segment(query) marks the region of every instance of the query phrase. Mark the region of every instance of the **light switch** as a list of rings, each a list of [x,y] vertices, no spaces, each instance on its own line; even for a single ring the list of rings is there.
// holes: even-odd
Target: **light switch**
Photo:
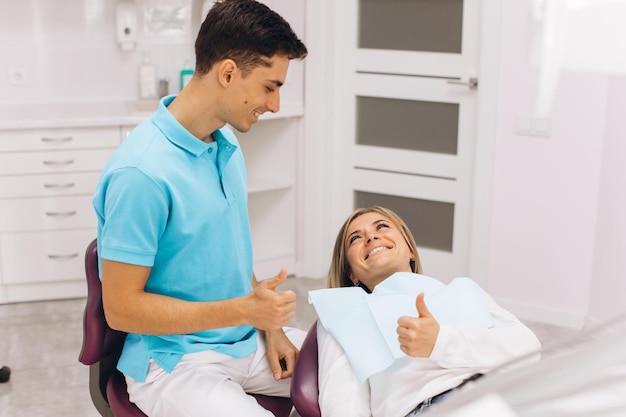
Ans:
[[[550,118],[521,113],[517,115],[515,129],[517,134],[529,136],[540,136],[549,137],[551,133],[551,122]]]
[[[530,133],[532,129],[532,117],[529,115],[519,114],[517,117],[516,126],[516,130],[518,134],[526,135],[530,134]]]
[[[532,130],[533,134],[541,136],[550,136],[551,127],[551,123],[549,118],[541,117],[534,117],[532,123]]]

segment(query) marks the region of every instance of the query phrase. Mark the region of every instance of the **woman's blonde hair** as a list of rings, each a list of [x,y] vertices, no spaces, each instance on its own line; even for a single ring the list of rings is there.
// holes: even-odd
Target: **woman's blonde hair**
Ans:
[[[349,216],[340,229],[335,242],[331,263],[328,275],[327,287],[332,288],[345,287],[354,285],[349,276],[351,271],[347,259],[345,241],[349,226],[355,219],[366,213],[377,213],[389,219],[400,231],[415,258],[410,262],[412,272],[422,274],[422,269],[414,237],[406,224],[396,213],[389,209],[379,206],[373,206],[366,208],[361,208],[357,209]]]

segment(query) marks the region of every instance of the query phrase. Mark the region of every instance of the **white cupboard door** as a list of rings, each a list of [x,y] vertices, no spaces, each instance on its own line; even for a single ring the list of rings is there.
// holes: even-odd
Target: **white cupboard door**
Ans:
[[[15,232],[49,230],[61,230],[92,227],[97,224],[97,217],[92,207],[92,195],[28,198],[0,200],[0,232]]]
[[[77,280],[85,281],[84,253],[88,244],[95,236],[96,232],[95,228],[85,229],[47,232],[23,233],[8,233],[0,235],[0,252],[3,282],[5,284],[21,284],[46,282],[50,283]]]

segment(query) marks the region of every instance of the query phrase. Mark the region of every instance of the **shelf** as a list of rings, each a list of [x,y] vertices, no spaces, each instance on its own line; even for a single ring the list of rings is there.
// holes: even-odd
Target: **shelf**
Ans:
[[[299,117],[304,115],[304,108],[301,104],[287,103],[283,103],[278,113],[273,113],[269,112],[265,113],[259,117],[259,121],[279,119],[284,118],[295,117]]]
[[[249,194],[290,189],[295,186],[294,182],[290,179],[265,177],[257,178],[259,177],[252,177],[254,178],[249,178],[248,191]]]

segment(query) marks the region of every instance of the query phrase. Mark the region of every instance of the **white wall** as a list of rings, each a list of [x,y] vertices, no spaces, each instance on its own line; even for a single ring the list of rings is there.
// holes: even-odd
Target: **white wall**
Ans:
[[[601,176],[596,240],[595,244],[590,297],[589,316],[592,323],[606,323],[616,317],[626,315],[626,304],[623,299],[626,292],[626,264],[625,260],[626,240],[626,198],[624,192],[626,188],[626,122],[625,118],[626,98],[626,77],[609,77],[607,107],[606,132]]]
[[[138,68],[146,51],[157,68],[157,78],[170,77],[170,93],[178,92],[179,72],[188,58],[194,63],[193,44],[199,25],[199,16],[190,19],[184,34],[175,36],[148,36],[143,31],[142,7],[147,4],[148,0],[136,0],[139,25],[138,43],[133,51],[124,51],[118,46],[115,33],[115,6],[118,1],[102,0],[39,0],[23,1],[1,0],[0,5],[0,89],[3,93],[0,103],[43,101],[137,98],[138,92]],[[193,13],[198,13],[199,5],[190,0],[173,0],[173,3],[188,4]],[[11,82],[11,77],[16,71],[23,74],[23,82],[18,84]]]
[[[545,137],[519,135],[515,129],[518,115],[533,113],[536,93],[537,75],[529,60],[530,36],[528,23],[530,2],[505,2],[502,6],[500,81],[495,160],[488,289],[501,303],[522,317],[572,327],[582,327],[593,314],[600,321],[624,309],[614,274],[624,270],[611,255],[623,246],[624,226],[615,221],[614,207],[625,207],[626,197],[617,188],[626,178],[624,167],[617,159],[618,147],[623,151],[624,118],[615,113],[626,107],[626,95],[613,88],[619,83],[607,75],[566,71],[561,74],[551,116],[551,136]]]
[[[180,71],[185,67],[193,68],[195,63],[194,42],[202,20],[203,0],[32,0],[26,1],[0,0],[0,92],[0,103],[33,102],[135,100],[139,93],[139,68],[145,54],[156,67],[157,79],[168,78],[170,95],[180,91]],[[134,49],[127,51],[120,48],[116,34],[116,4],[123,1],[133,4],[137,13],[137,41]],[[304,0],[263,0],[266,4],[278,11],[290,23],[297,34],[304,37]],[[301,102],[303,69],[301,62],[293,62],[287,82],[282,90],[283,102]],[[175,15],[179,17],[154,19],[160,24],[148,25],[146,15],[160,6],[161,16]],[[12,80],[17,72],[22,74],[22,82],[16,83]]]

